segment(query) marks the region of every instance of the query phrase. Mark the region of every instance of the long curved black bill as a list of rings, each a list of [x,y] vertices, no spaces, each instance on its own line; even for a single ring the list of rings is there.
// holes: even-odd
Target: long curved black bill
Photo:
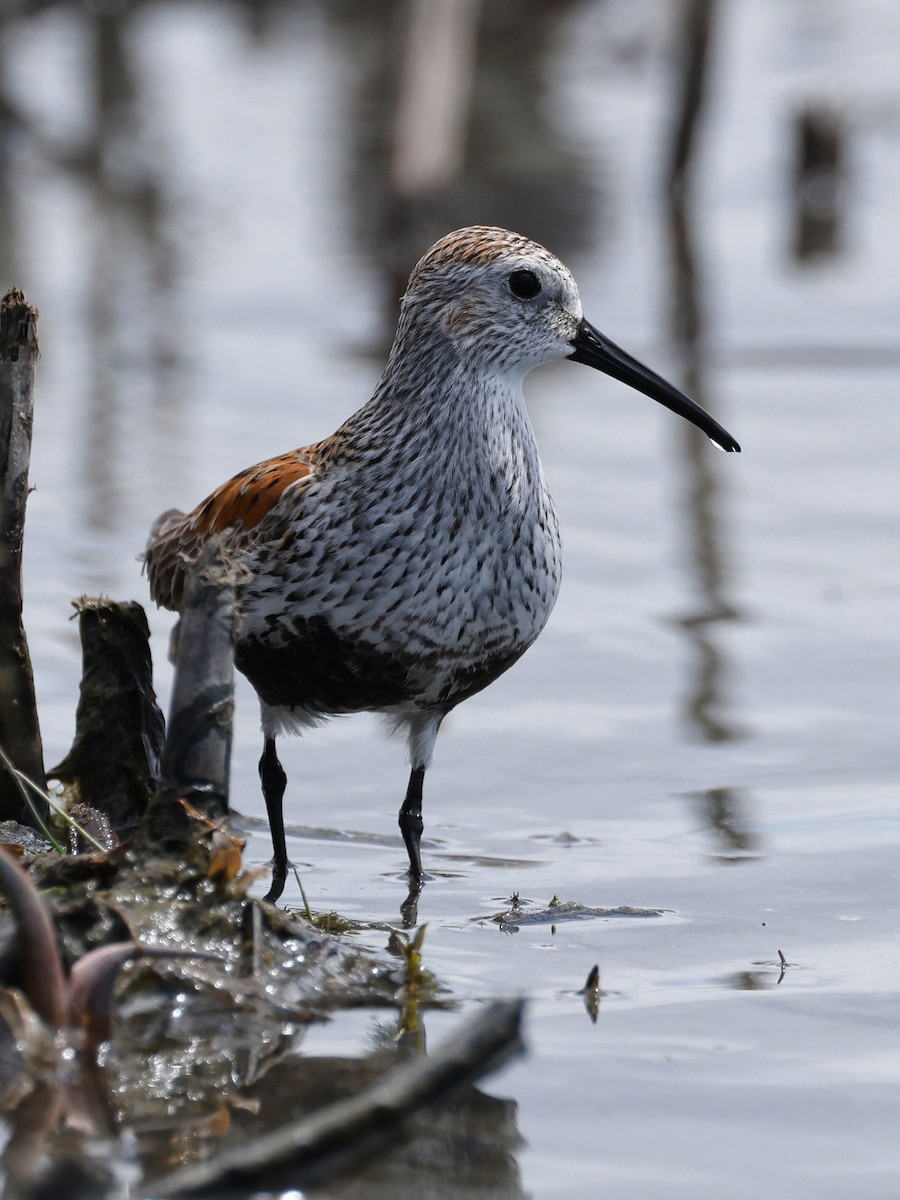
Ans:
[[[584,318],[572,343],[574,351],[568,358],[599,370],[650,397],[697,426],[719,448],[728,452],[741,452],[739,443],[699,405],[656,373],[628,354],[603,335]]]

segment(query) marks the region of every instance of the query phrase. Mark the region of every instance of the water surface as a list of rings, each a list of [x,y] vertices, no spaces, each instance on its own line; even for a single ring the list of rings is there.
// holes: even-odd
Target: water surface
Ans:
[[[850,4],[720,4],[694,194],[693,233],[705,334],[698,369],[704,400],[745,447],[727,458],[651,402],[568,362],[532,375],[527,395],[565,536],[565,580],[558,607],[540,641],[514,670],[447,720],[426,789],[426,961],[462,1008],[425,1018],[434,1043],[474,1004],[502,993],[530,996],[529,1056],[488,1083],[492,1158],[482,1174],[461,1175],[452,1120],[434,1133],[452,1167],[407,1177],[384,1165],[342,1195],[541,1197],[750,1197],[764,1185],[791,1197],[896,1196],[900,1162],[895,1129],[900,1077],[897,1035],[898,927],[896,398],[900,384],[900,243],[893,232],[900,181],[900,14],[881,0]],[[387,7],[270,6],[254,23],[239,6],[147,4],[105,35],[74,5],[6,22],[5,85],[27,120],[6,154],[4,276],[40,307],[42,344],[27,548],[27,613],[48,764],[62,757],[72,736],[80,657],[68,600],[82,593],[144,598],[137,556],[152,518],[169,505],[189,506],[242,466],[324,436],[371,394],[396,309],[395,263],[384,253],[383,197],[390,89]],[[671,112],[673,57],[669,7],[649,2],[558,5],[538,45],[505,45],[497,8],[486,33],[465,178],[445,204],[447,226],[496,220],[548,241],[576,273],[589,320],[677,382],[687,369],[669,334],[670,232],[659,179]],[[292,853],[314,906],[367,922],[400,922],[405,857],[395,826],[406,774],[402,751],[367,718],[351,718],[284,746]],[[811,102],[835,105],[848,133],[842,219],[835,252],[801,263],[791,252],[795,113]],[[250,819],[252,863],[270,855],[255,772],[260,746],[253,692],[241,684],[234,756],[233,803]],[[658,918],[617,916],[500,928],[491,918],[516,894],[542,908],[551,900],[665,910]],[[343,1055],[367,1049],[382,1015],[356,1013],[309,1032],[308,1052]],[[167,694],[167,614],[151,614],[160,691]],[[595,1024],[578,992],[596,962],[603,991]],[[383,951],[386,934],[375,930],[359,943]]]

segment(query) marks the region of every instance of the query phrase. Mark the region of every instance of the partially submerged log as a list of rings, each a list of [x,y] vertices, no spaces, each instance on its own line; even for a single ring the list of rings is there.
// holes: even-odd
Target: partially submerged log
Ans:
[[[22,619],[21,568],[32,427],[34,373],[38,351],[36,310],[27,304],[21,291],[13,288],[0,301],[0,820],[13,820],[32,827],[37,826],[26,780],[39,789],[45,789],[43,757],[30,657]]]

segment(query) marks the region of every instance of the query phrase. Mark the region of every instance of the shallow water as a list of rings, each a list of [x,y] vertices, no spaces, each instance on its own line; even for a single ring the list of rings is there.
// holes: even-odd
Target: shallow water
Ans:
[[[515,669],[448,719],[426,787],[426,961],[462,1009],[425,1018],[433,1044],[480,999],[524,991],[530,998],[527,1057],[488,1082],[498,1154],[463,1194],[538,1197],[750,1196],[763,1184],[791,1197],[896,1196],[900,1159],[896,1136],[898,939],[896,425],[900,250],[893,228],[900,181],[900,14],[889,2],[756,4],[719,6],[707,117],[700,143],[693,232],[706,320],[702,397],[745,449],[727,458],[654,404],[568,362],[532,375],[527,394],[566,540],[564,592],[544,636]],[[188,506],[245,464],[323,436],[371,393],[397,293],[379,225],[386,139],[381,6],[274,6],[254,24],[237,6],[147,4],[120,28],[138,106],[108,102],[124,87],[118,58],[95,60],[94,26],[74,6],[7,23],[3,60],[7,90],[30,120],[6,150],[4,274],[40,306],[42,344],[26,557],[27,614],[48,764],[60,760],[72,736],[80,657],[68,599],[84,592],[144,598],[137,555],[153,517],[172,504]],[[589,320],[677,382],[683,367],[668,337],[668,227],[658,181],[671,104],[669,6],[648,2],[556,6],[541,45],[504,51],[496,14],[486,40],[466,181],[446,202],[446,225],[500,221],[549,241],[576,273]],[[289,782],[290,847],[314,906],[366,922],[400,922],[405,857],[395,826],[406,775],[402,752],[369,718],[352,718],[281,747]],[[790,253],[793,114],[823,98],[843,113],[849,146],[840,252],[801,265]],[[256,777],[259,742],[253,693],[240,684],[232,799],[254,830],[247,855],[260,864],[269,856]],[[444,1146],[452,1168],[394,1177],[377,1167],[356,1195],[463,1195],[452,1122]],[[553,896],[595,908],[660,908],[664,913],[497,926],[513,892],[543,909]],[[309,1054],[365,1051],[382,1016],[359,1012],[309,1031]],[[94,82],[106,99],[102,172],[69,170],[60,155],[94,130]],[[159,687],[167,695],[167,614],[152,615]],[[578,991],[599,962],[602,993],[595,1025]],[[382,951],[383,931],[357,939]]]

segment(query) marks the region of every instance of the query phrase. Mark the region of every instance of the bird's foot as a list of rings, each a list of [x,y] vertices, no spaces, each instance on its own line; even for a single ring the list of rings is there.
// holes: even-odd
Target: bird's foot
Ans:
[[[288,871],[292,871],[303,902],[304,914],[308,920],[313,920],[313,914],[298,870],[294,864],[288,860],[281,862],[276,860],[273,864],[271,887],[263,899],[274,904],[281,896],[284,890]]]
[[[281,897],[285,887],[288,869],[294,865],[286,861],[284,862],[275,862],[273,866],[271,886],[264,898],[267,902],[274,903]]]

